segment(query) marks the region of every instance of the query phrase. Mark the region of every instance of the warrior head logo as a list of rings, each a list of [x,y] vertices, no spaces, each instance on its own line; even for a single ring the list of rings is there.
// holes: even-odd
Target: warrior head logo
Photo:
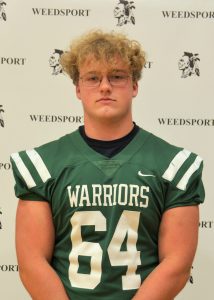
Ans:
[[[182,72],[181,78],[185,78],[194,75],[200,76],[200,71],[198,65],[198,61],[200,61],[198,54],[194,54],[189,52],[184,52],[183,56],[180,59],[178,63],[178,67]]]
[[[51,56],[49,60],[49,64],[52,69],[53,69],[52,71],[52,75],[57,75],[61,73],[62,73],[62,67],[60,63],[60,59],[61,55],[65,52],[61,51],[63,50],[55,49]]]
[[[0,229],[2,229],[2,224],[0,219]],[[0,215],[2,215],[2,211],[0,207]]]
[[[5,21],[6,21],[6,14],[4,8],[4,7],[6,4],[6,2],[2,1],[0,1],[0,21],[1,19]]]
[[[189,278],[189,281],[192,285],[194,281],[193,280],[192,271]],[[193,269],[193,266],[190,268]]]
[[[2,114],[4,111],[2,107],[4,106],[0,105],[0,126],[3,127],[4,127],[4,121],[2,115]]]
[[[119,0],[119,1],[114,9],[114,16],[117,20],[117,26],[121,26],[130,23],[134,25],[135,23],[135,18],[133,12],[134,8],[135,10],[134,1]]]

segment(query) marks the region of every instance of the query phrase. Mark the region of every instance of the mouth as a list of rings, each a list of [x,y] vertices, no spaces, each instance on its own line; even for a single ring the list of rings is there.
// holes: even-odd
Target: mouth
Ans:
[[[106,97],[107,98],[103,97],[105,98],[101,98],[96,101],[97,102],[109,103],[110,102],[115,102],[116,100]]]

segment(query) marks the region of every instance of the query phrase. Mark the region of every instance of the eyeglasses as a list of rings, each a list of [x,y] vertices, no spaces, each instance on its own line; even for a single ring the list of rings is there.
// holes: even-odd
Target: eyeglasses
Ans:
[[[111,73],[113,74],[109,74],[105,77],[107,77],[109,83],[113,86],[122,87],[126,85],[128,81],[128,77],[129,78],[132,76],[127,74],[121,73]],[[81,79],[84,86],[89,87],[98,87],[102,81],[104,76],[103,76],[99,74],[90,73],[82,76],[79,78]]]

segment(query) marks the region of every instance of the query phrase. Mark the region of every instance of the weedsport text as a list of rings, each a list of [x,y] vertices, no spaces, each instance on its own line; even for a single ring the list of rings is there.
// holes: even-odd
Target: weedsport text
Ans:
[[[83,116],[72,116],[54,115],[30,115],[30,117],[31,121],[36,122],[50,122],[54,123],[58,122],[65,123],[82,123],[83,121]]]
[[[81,17],[85,17],[89,16],[90,9],[66,9],[48,8],[32,8],[33,12],[34,15],[49,16],[68,16],[77,17],[77,16]]]
[[[172,18],[187,19],[191,18],[192,19],[210,19],[214,18],[214,11],[162,11],[163,17],[166,18]]]
[[[181,126],[214,126],[214,119],[193,119],[187,118],[189,119],[179,118],[158,118],[158,121],[160,125],[164,125]]]

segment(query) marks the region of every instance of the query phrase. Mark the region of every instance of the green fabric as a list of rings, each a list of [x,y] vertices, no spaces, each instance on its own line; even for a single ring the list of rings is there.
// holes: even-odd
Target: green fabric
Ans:
[[[163,178],[163,175],[176,155],[184,149],[173,146],[141,128],[132,141],[119,153],[112,158],[108,158],[96,152],[88,146],[77,131],[35,149],[41,158],[51,176],[45,181],[41,178],[39,170],[24,151],[19,153],[22,161],[31,175],[35,183],[34,187],[28,189],[27,184],[14,160],[11,159],[14,175],[16,181],[15,190],[16,196],[25,200],[33,200],[48,201],[51,206],[56,235],[55,247],[52,261],[52,265],[60,277],[70,298],[77,300],[94,300],[98,299],[111,300],[120,299],[127,300],[132,298],[138,287],[148,275],[158,264],[158,234],[161,218],[165,210],[175,207],[183,206],[196,205],[204,201],[204,191],[201,179],[202,164],[191,174],[183,191],[176,186],[194,163],[197,155],[193,153],[189,155],[178,169],[173,178],[169,180]]]

